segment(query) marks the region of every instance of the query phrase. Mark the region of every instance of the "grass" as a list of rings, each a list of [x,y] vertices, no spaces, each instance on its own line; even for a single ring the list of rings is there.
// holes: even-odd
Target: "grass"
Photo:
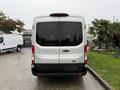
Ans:
[[[88,60],[88,65],[94,69],[98,74],[112,86],[113,90],[120,90],[120,58],[118,59],[114,58],[112,54],[110,53],[109,55],[108,51],[106,54],[105,52],[103,53],[90,51],[89,53],[88,51],[88,58],[89,62]]]

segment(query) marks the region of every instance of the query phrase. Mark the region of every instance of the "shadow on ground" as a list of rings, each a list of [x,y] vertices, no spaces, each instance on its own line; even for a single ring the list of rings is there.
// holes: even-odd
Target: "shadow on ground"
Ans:
[[[45,78],[47,77],[41,78],[43,77],[37,77],[36,80],[36,88],[37,86],[36,90],[44,89],[47,90],[55,90],[53,89],[57,90],[55,89],[64,90],[84,90],[84,88],[83,81],[84,83],[83,78],[75,77],[49,77]],[[43,87],[45,88],[42,88]]]

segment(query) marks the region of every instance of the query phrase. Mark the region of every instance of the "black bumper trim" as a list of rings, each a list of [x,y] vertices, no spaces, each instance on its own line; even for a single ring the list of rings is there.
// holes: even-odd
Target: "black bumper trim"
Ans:
[[[39,73],[75,73],[86,72],[87,70],[87,69],[84,64],[35,64],[33,68],[32,66],[32,72]]]

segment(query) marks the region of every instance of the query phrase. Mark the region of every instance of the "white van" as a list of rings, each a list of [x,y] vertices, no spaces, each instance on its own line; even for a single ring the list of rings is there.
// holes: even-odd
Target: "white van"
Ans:
[[[0,37],[0,53],[10,51],[17,50],[15,51],[20,52],[21,51],[21,47],[23,44],[23,36],[22,35],[8,34],[1,34]]]
[[[36,17],[35,19],[34,19],[32,35],[32,64],[31,66],[32,74],[36,76],[43,75],[73,75],[80,74],[85,75],[87,72],[87,66],[86,68],[87,58],[86,54],[87,52],[87,43],[85,27],[86,27],[85,24],[84,18],[80,16],[71,16],[65,13],[54,13],[47,16]]]

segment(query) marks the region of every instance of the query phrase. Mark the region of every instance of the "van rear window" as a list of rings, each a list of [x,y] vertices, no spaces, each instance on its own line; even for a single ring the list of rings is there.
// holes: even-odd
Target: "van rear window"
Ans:
[[[0,37],[0,43],[3,43],[3,37]]]
[[[36,30],[36,41],[39,45],[44,46],[75,46],[80,44],[81,42],[82,44],[82,23],[78,22],[39,22],[41,23],[37,23]]]
[[[60,34],[59,36],[60,38],[60,46],[75,46],[80,44],[81,42],[82,44],[82,24],[79,22],[60,22],[59,27],[60,25],[59,29],[60,27],[60,32],[59,30]]]
[[[58,35],[58,26],[57,22],[41,22],[43,23],[38,23],[36,29],[36,41],[39,45],[44,46],[59,46]]]

